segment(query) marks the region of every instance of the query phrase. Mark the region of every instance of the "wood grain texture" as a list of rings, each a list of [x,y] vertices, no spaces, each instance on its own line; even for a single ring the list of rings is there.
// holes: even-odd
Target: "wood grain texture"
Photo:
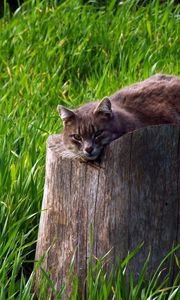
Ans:
[[[151,249],[151,268],[156,267],[165,254],[169,251],[174,243],[180,243],[180,127],[173,125],[164,125],[160,126],[154,126],[135,131],[126,135],[110,144],[106,149],[99,166],[91,164],[82,163],[77,160],[73,160],[61,157],[62,144],[60,135],[51,135],[47,141],[46,174],[44,193],[36,253],[37,260],[51,247],[44,261],[44,268],[49,271],[57,287],[67,280],[70,262],[75,252],[75,272],[79,275],[81,288],[87,272],[87,259],[90,253],[90,244],[89,237],[90,223],[93,227],[93,254],[99,258],[111,249],[112,263],[118,258],[123,258],[143,241],[144,247],[132,262],[131,267],[137,275]],[[37,283],[41,273],[37,272]]]

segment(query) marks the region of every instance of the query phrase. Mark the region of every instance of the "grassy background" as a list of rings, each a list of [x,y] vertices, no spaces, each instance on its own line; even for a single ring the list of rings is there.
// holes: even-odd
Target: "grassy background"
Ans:
[[[126,1],[118,6],[114,6],[116,1],[107,1],[106,6],[99,6],[90,4],[82,5],[81,1],[75,0],[62,1],[57,6],[56,1],[39,1],[31,0],[11,17],[7,7],[3,16],[0,20],[0,150],[0,295],[0,300],[7,299],[31,299],[32,272],[35,244],[43,191],[45,164],[45,141],[50,134],[59,132],[62,128],[56,109],[57,104],[61,104],[74,107],[88,101],[108,95],[120,88],[133,82],[144,79],[153,74],[160,73],[179,74],[180,42],[180,9],[179,5],[174,6],[172,0],[160,5],[158,1],[151,1],[145,6],[137,5],[137,1]]]

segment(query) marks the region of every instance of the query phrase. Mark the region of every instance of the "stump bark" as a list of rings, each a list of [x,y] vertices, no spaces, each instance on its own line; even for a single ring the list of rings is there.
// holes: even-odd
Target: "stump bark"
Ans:
[[[82,163],[77,160],[62,158],[61,154],[62,144],[60,135],[51,135],[47,142],[46,173],[44,193],[36,253],[36,261],[49,249],[42,266],[49,272],[57,288],[67,281],[72,256],[75,254],[74,266],[79,278],[81,290],[87,272],[87,263],[90,252],[89,230],[91,223],[93,228],[93,254],[97,257],[101,257],[111,249],[112,264],[119,258],[123,258],[143,241],[144,246],[132,262],[131,267],[134,273],[138,273],[151,249],[151,257],[150,266],[152,271],[174,244],[180,243],[180,127],[173,125],[164,125],[145,128],[128,134],[113,142],[107,147],[99,165]],[[40,269],[36,276],[37,285],[40,277]]]

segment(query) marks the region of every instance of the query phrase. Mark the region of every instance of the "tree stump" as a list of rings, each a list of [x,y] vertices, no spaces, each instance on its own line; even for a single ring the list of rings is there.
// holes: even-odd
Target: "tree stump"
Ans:
[[[174,243],[180,243],[180,135],[180,127],[173,125],[162,125],[149,127],[132,132],[111,143],[106,149],[99,166],[61,157],[62,144],[60,135],[51,135],[47,142],[46,173],[44,193],[36,253],[36,261],[50,248],[43,262],[43,267],[49,272],[58,289],[67,279],[73,254],[75,253],[75,270],[78,275],[81,287],[87,272],[87,262],[90,251],[89,230],[92,223],[93,231],[93,254],[97,257],[101,257],[111,249],[112,263],[118,258],[123,258],[143,241],[144,245],[132,263],[132,269],[136,274],[140,270],[151,249],[151,258],[150,267],[154,268],[171,248]],[[40,272],[39,270],[36,277],[39,283]]]

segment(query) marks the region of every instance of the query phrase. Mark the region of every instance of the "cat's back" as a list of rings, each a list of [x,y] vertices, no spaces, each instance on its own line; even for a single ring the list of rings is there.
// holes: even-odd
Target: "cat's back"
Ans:
[[[149,116],[151,115],[158,116],[159,114],[163,114],[169,118],[177,117],[180,121],[180,77],[168,75],[157,74],[141,82],[131,85],[120,90],[114,94],[110,97],[111,101],[115,107],[125,109],[129,111]]]
[[[165,101],[167,101],[167,98],[175,98],[173,97],[180,99],[180,77],[170,75],[166,75],[159,74],[152,76],[145,80],[144,81],[133,84],[118,91],[110,97],[111,101],[117,103],[118,101],[120,105],[133,105],[133,101],[134,99],[137,103],[138,101],[143,102],[144,100],[148,100],[149,97],[151,97],[151,101],[156,98],[156,100],[161,99],[159,98],[164,98],[164,102]],[[166,95],[165,99],[164,97]]]

